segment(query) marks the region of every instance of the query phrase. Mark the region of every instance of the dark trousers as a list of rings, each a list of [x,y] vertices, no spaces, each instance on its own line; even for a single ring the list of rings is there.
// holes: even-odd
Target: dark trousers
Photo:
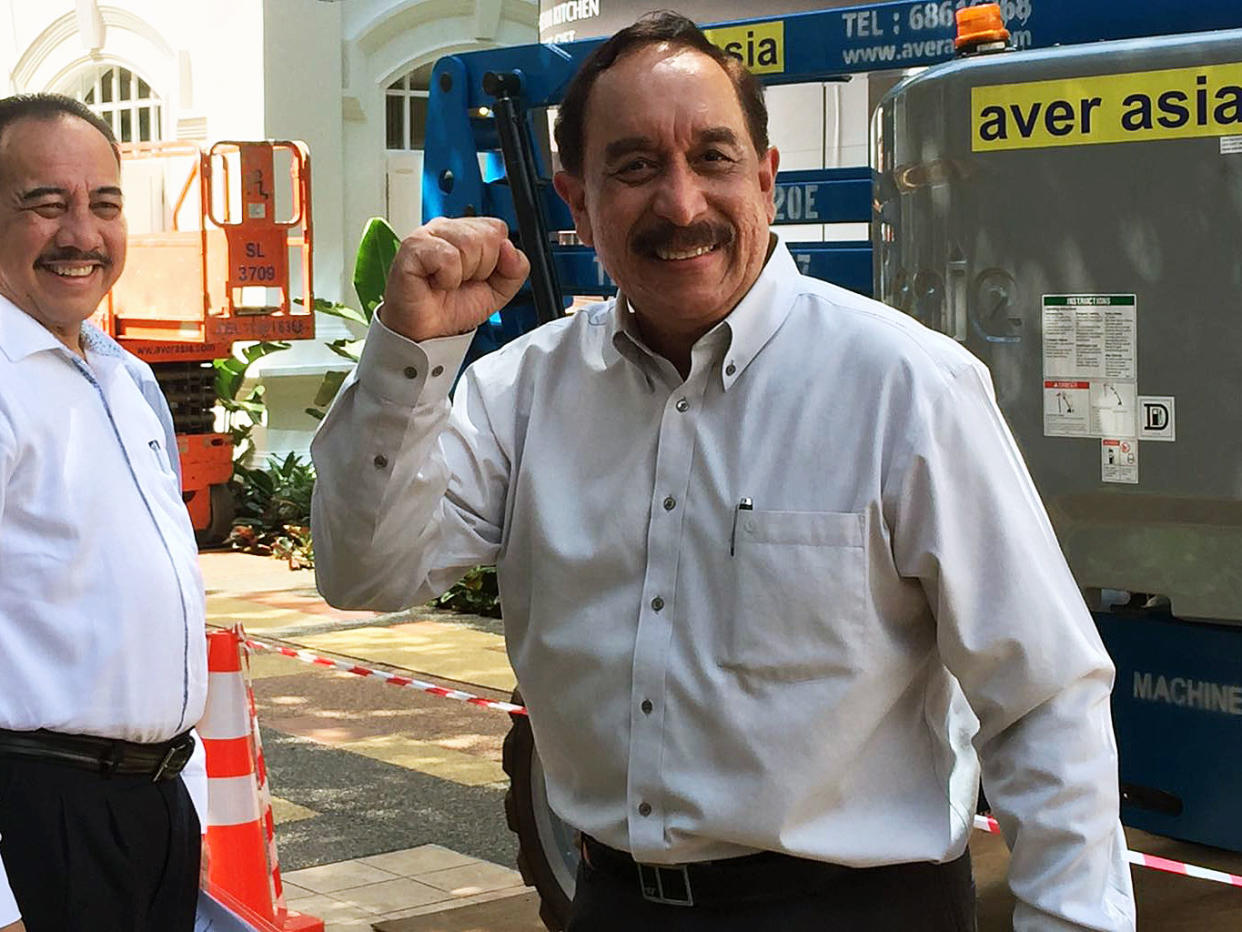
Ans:
[[[637,879],[622,872],[607,871],[580,864],[568,932],[638,932],[643,929],[664,932],[856,932],[972,932],[976,929],[974,885],[968,852],[949,864],[913,863],[874,868],[853,869],[831,875],[815,890],[784,897],[751,899],[741,890],[738,903],[686,906],[656,904],[642,898]]]
[[[198,819],[181,778],[153,782],[149,776],[104,776],[59,764],[0,757],[0,855],[28,932],[188,932],[194,928],[201,847]]]

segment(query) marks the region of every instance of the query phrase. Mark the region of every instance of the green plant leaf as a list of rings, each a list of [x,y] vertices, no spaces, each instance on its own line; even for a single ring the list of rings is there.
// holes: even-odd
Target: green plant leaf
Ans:
[[[309,523],[310,506],[314,482],[314,471],[311,464],[303,462],[297,454],[290,454],[282,459],[270,455],[266,466],[257,469],[236,463],[231,485],[237,504],[237,518],[230,541],[235,548],[249,552],[276,556],[288,560],[291,569],[313,567],[313,545],[310,538]]]
[[[384,218],[369,219],[361,237],[355,259],[353,282],[367,323],[371,320],[377,307],[382,301],[388,274],[401,241],[393,229]]]
[[[326,347],[336,354],[353,362],[358,362],[365,340],[359,340],[355,341],[342,338],[325,344]]]
[[[240,390],[249,367],[252,363],[269,354],[288,349],[291,344],[283,341],[267,341],[253,344],[242,348],[242,358],[233,355],[220,359],[212,360],[215,371],[215,389],[217,397],[221,399],[234,399]]]
[[[321,408],[326,408],[334,399],[347,375],[344,371],[331,370],[325,373],[314,399],[314,404]]]
[[[322,298],[316,297],[314,301],[314,308],[317,312],[347,320],[357,323],[365,327],[368,323],[368,319],[363,313],[352,306]],[[294,303],[305,305],[304,300],[300,298],[293,298]]]
[[[476,566],[467,572],[462,579],[441,596],[434,600],[432,604],[453,610],[493,617],[501,617],[498,583],[495,566]]]

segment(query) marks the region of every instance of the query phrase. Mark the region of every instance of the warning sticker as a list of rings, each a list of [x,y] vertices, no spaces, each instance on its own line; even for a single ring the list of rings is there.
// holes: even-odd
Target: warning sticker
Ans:
[[[1135,382],[1119,381],[1092,381],[1091,388],[1092,436],[1133,438],[1137,436],[1136,423],[1137,395]]]
[[[1134,295],[1044,295],[1042,311],[1043,354],[1044,434],[1048,436],[1137,437],[1137,368],[1136,311]]]
[[[1046,436],[1077,436],[1088,437],[1093,435],[1091,428],[1090,382],[1074,380],[1044,380],[1044,432]]]
[[[1101,477],[1103,482],[1138,484],[1138,444],[1135,440],[1126,438],[1102,438],[1101,443]]]

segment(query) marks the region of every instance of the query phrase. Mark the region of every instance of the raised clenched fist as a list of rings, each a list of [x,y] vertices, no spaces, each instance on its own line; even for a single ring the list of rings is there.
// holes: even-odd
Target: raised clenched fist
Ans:
[[[403,240],[390,270],[380,316],[386,326],[407,338],[417,341],[469,332],[506,304],[519,290],[529,271],[529,261],[509,240],[507,225],[498,219],[480,217],[454,219],[436,218]]]

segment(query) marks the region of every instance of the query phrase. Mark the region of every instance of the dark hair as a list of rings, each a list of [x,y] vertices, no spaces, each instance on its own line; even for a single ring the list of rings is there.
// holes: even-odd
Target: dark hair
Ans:
[[[733,83],[753,143],[760,156],[769,149],[767,130],[768,116],[761,83],[738,59],[712,44],[694,22],[680,14],[666,10],[646,14],[634,23],[616,33],[588,55],[572,79],[559,109],[554,131],[562,167],[576,176],[582,173],[586,110],[590,93],[598,76],[631,49],[652,44],[667,43],[699,51],[719,64]]]
[[[83,103],[65,95],[50,93],[32,93],[16,95],[0,99],[0,141],[8,126],[22,119],[49,120],[64,116],[76,117],[90,124],[104,136],[112,148],[119,162],[120,156],[115,135],[110,125]]]

